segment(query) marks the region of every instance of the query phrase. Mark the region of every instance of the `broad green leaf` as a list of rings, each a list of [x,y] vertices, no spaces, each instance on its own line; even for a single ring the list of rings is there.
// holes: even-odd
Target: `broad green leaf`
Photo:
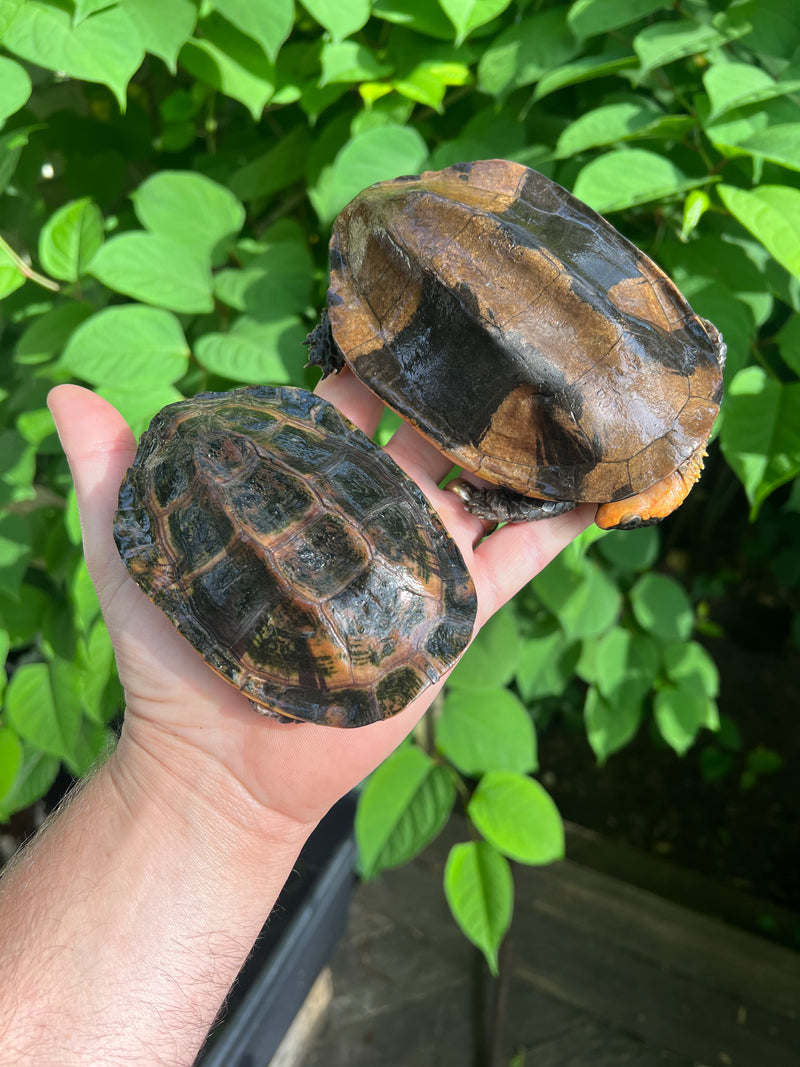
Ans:
[[[14,674],[9,683],[7,693],[7,714],[8,722],[22,738],[46,754],[56,757],[69,764],[72,759],[73,747],[79,731],[82,714],[78,693],[69,694],[61,678],[60,693],[63,699],[56,701],[51,671],[46,663],[28,663],[21,666]]]
[[[323,86],[332,83],[352,83],[382,78],[392,73],[393,66],[378,59],[374,52],[363,45],[351,40],[336,42],[327,42],[323,44],[321,56],[322,74],[319,84]]]
[[[467,84],[471,77],[469,69],[465,64],[433,60],[424,60],[417,64],[401,78],[393,78],[390,85],[395,91],[410,99],[441,112],[446,91],[449,86]]]
[[[719,672],[713,659],[703,647],[694,641],[667,646],[663,649],[664,667],[668,677],[675,685],[690,687],[697,691],[702,691],[711,699],[715,699],[719,694]]]
[[[181,393],[171,385],[154,385],[147,388],[128,387],[123,384],[118,386],[110,385],[97,387],[97,392],[117,409],[137,436],[145,429],[157,411],[166,406],[184,399]]]
[[[711,112],[706,121],[713,121],[726,112],[732,109],[769,100],[781,95],[800,91],[800,79],[777,81],[761,68],[752,64],[740,62],[718,62],[711,66],[703,75],[703,81],[711,103]]]
[[[511,0],[440,0],[440,4],[456,30],[456,43],[459,47],[469,34],[475,29],[489,22],[507,9],[510,5]]]
[[[243,33],[257,41],[264,50],[270,60],[274,62],[281,47],[288,37],[292,28],[294,13],[293,0],[272,0],[268,3],[254,3],[250,0],[211,0],[212,6]]]
[[[0,0],[0,38],[2,38],[17,15],[26,2],[26,0]]]
[[[495,771],[483,775],[467,807],[468,816],[482,836],[502,854],[525,864],[542,865],[562,858],[564,854],[564,831],[561,818],[553,801],[540,784],[532,778],[509,771]]]
[[[79,326],[68,342],[60,362],[73,374],[95,386],[124,384],[127,388],[156,386],[176,382],[185,374],[188,366],[189,349],[179,321],[170,311],[135,304],[108,307],[98,312]]]
[[[230,190],[239,198],[246,201],[268,196],[300,179],[304,173],[309,143],[309,131],[302,125],[298,124],[284,137],[274,143],[270,149],[232,173],[230,179]]]
[[[461,690],[449,690],[435,728],[436,744],[445,757],[463,774],[474,777],[491,770],[509,770],[525,773],[537,770],[535,730],[529,714],[517,697],[507,689],[477,691]]]
[[[387,124],[354,136],[337,155],[332,164],[324,169],[309,190],[309,197],[320,219],[326,222],[330,222],[359,191],[380,180],[393,178],[399,175],[419,173],[423,169],[428,149],[416,129]]]
[[[739,147],[748,154],[760,157],[794,170],[800,170],[800,122],[770,126],[739,143]]]
[[[556,158],[567,158],[592,148],[630,139],[648,130],[664,118],[664,113],[655,102],[646,97],[638,97],[601,106],[576,117],[558,138],[555,154]]]
[[[23,752],[21,743],[15,732],[7,727],[0,727],[0,811],[2,811],[4,801],[11,790],[17,778],[18,773],[22,764]]]
[[[470,690],[499,688],[508,683],[514,675],[519,662],[520,646],[517,625],[512,610],[507,607],[497,612],[480,631],[451,676],[448,683],[450,687]]]
[[[13,503],[34,499],[36,494],[32,484],[36,468],[36,450],[28,445],[16,430],[8,429],[0,433],[0,507]]]
[[[186,43],[179,55],[180,63],[195,77],[244,105],[257,122],[261,116],[264,107],[273,95],[276,85],[275,67],[255,41],[240,32],[234,26],[218,16],[213,15],[201,21],[202,37],[194,37]]]
[[[112,5],[115,0],[74,0],[75,8],[73,18],[73,23],[76,24],[99,11]]]
[[[16,420],[16,428],[25,441],[38,450],[46,451],[41,447],[46,439],[55,433],[55,427],[49,410],[46,406],[36,409],[32,409],[22,412]],[[61,451],[60,444],[55,451],[60,455]]]
[[[355,834],[359,850],[362,877],[371,878],[382,870],[406,863],[436,837],[449,817],[455,800],[455,784],[451,773],[444,767],[438,766],[420,749],[409,744],[395,751],[369,778],[360,797],[355,820]]]
[[[562,694],[573,676],[579,653],[579,645],[570,641],[559,627],[549,632],[524,640],[521,648],[516,676],[516,682],[523,699],[530,704],[546,696],[558,696]]]
[[[724,19],[714,20],[716,24],[695,22],[685,18],[673,21],[661,21],[646,27],[634,38],[633,46],[641,61],[643,74],[683,58],[701,54],[716,49],[748,32],[748,24],[725,23]]]
[[[191,37],[197,18],[197,9],[192,0],[169,0],[168,4],[160,0],[121,0],[122,5],[139,34],[143,45],[146,51],[162,59],[172,74],[176,73],[178,55],[183,44]]]
[[[26,278],[8,255],[4,249],[0,245],[0,300],[10,295],[25,284]]]
[[[107,287],[142,302],[178,312],[199,313],[212,311],[211,276],[207,266],[180,243],[170,238],[144,232],[130,232],[113,237],[102,246],[89,266],[89,272]]]
[[[23,107],[30,96],[32,89],[31,82],[26,70],[19,64],[9,58],[0,56],[0,123]]]
[[[583,39],[606,33],[631,24],[659,10],[671,9],[673,5],[663,0],[574,0],[569,9],[567,20],[569,28],[576,37]]]
[[[598,542],[598,552],[620,572],[632,572],[649,570],[657,561],[660,549],[660,536],[658,528],[653,526],[635,530],[624,531],[612,530]]]
[[[0,591],[18,598],[20,589],[32,552],[30,526],[23,516],[7,512],[0,514]]]
[[[264,251],[249,260],[242,270],[222,270],[214,277],[214,290],[217,298],[230,307],[247,312],[260,319],[285,318],[291,314],[306,311],[309,305],[312,285],[314,281],[314,264],[306,246],[294,241],[280,241],[267,245]]]
[[[39,257],[46,272],[56,278],[74,282],[84,272],[104,241],[103,219],[99,210],[89,197],[67,203],[56,211],[43,226],[39,238]]]
[[[781,356],[787,365],[800,377],[800,313],[795,312],[781,328],[777,336]]]
[[[627,47],[611,45],[602,53],[579,56],[543,74],[537,82],[529,105],[538,101],[564,87],[603,77],[607,77],[629,68],[638,66],[636,58]],[[687,118],[682,120],[687,127],[691,127],[691,121]]]
[[[647,636],[616,626],[599,640],[596,651],[596,667],[595,680],[600,693],[612,706],[637,703],[650,691],[657,676],[659,665],[659,652],[657,643]]]
[[[568,638],[572,641],[598,635],[608,629],[615,621],[619,613],[621,601],[620,592],[610,577],[603,570],[590,560],[584,560],[578,570],[571,570],[559,556],[533,580],[532,587],[543,604],[555,615]]]
[[[212,373],[240,382],[248,383],[267,381],[273,384],[288,384],[293,380],[291,357],[292,350],[299,354],[306,330],[298,318],[292,316],[269,323],[273,334],[271,345],[262,326],[257,339],[245,335],[214,333],[205,334],[196,343],[194,352],[198,363]],[[284,354],[288,347],[290,359],[286,359]]]
[[[22,150],[28,143],[28,139],[34,127],[14,129],[0,135],[0,193],[4,192],[14,175]],[[6,255],[0,247],[0,272],[5,270]]]
[[[800,10],[794,0],[749,0],[749,2],[737,3],[734,8],[736,15],[751,26],[746,45],[749,50],[771,57],[791,59],[800,45]]]
[[[796,277],[800,279],[800,189],[783,186],[760,186],[750,191],[723,184],[717,187],[723,203],[742,225],[754,235],[780,264]]]
[[[497,955],[500,944],[510,925],[513,908],[513,877],[508,861],[486,842],[469,842],[453,846],[449,853],[444,872],[444,890],[451,912],[465,936],[482,951],[493,974],[498,974]]]
[[[98,725],[105,725],[103,698],[104,691],[115,670],[115,663],[113,647],[104,620],[99,617],[91,628],[83,650],[85,662],[81,664],[80,687],[84,711],[87,717]]]
[[[245,212],[241,203],[229,190],[201,174],[185,171],[160,171],[144,181],[132,195],[135,211],[142,225],[153,234],[171,239],[180,244],[200,261],[211,260],[215,249],[237,235],[244,222]]]
[[[663,687],[657,694],[654,703],[654,717],[662,738],[681,756],[692,746],[700,729],[704,726],[715,730],[718,717],[715,705],[700,688],[689,685]]]
[[[120,6],[109,7],[74,26],[69,12],[35,0],[28,0],[4,35],[3,44],[9,51],[31,62],[50,70],[67,73],[72,78],[106,84],[115,95],[121,110],[125,110],[127,84],[144,59],[144,50],[140,36],[132,20]]]
[[[756,515],[763,501],[777,488],[794,478],[800,470],[800,383],[785,384],[768,376],[761,367],[752,366],[740,371],[729,385],[726,400],[726,414],[720,437],[722,449],[728,462],[741,480],[752,507],[752,518]]]
[[[573,189],[574,195],[601,213],[621,210],[640,204],[675,196],[708,181],[708,177],[689,179],[668,157],[638,148],[612,150],[586,164],[578,174]]]
[[[453,26],[438,3],[433,5],[429,0],[372,0],[371,12],[373,16],[417,32],[425,36],[440,40],[450,40],[453,35]]]
[[[694,623],[694,614],[690,600],[683,587],[674,580],[664,575],[649,573],[640,578],[633,587],[630,593],[631,604],[635,618],[644,630],[665,641],[686,640],[691,634]]]
[[[12,650],[31,643],[35,638],[42,625],[45,614],[50,604],[50,600],[44,592],[36,586],[23,584],[17,597],[0,592],[0,624],[8,634]]]
[[[587,737],[600,765],[604,764],[610,755],[621,749],[635,736],[642,718],[642,700],[638,699],[612,702],[602,697],[595,686],[591,686],[587,692],[584,707],[584,718]]]
[[[15,812],[23,810],[45,795],[60,770],[60,762],[57,758],[47,755],[30,745],[23,743],[21,764],[11,789],[5,796],[0,797],[0,820],[5,821]]]
[[[83,633],[87,633],[100,612],[99,600],[87,566],[82,556],[70,584],[70,599],[73,604],[75,624]]]
[[[22,335],[17,343],[15,351],[15,361],[21,365],[35,365],[49,361],[59,355],[74,330],[92,314],[92,308],[85,303],[71,302],[56,307],[35,319]]]
[[[311,16],[330,33],[334,41],[340,41],[361,29],[368,20],[370,13],[370,0],[301,0],[302,5]]]
[[[496,96],[535,82],[546,73],[569,61],[578,51],[578,43],[570,32],[566,22],[566,12],[562,7],[538,13],[524,18],[501,33],[483,53],[478,68],[478,79],[481,90]]]

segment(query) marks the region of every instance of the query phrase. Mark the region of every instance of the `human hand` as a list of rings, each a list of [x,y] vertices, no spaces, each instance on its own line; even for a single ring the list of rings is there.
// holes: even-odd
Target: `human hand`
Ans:
[[[132,581],[119,557],[111,532],[119,485],[137,449],[129,428],[112,406],[88,390],[66,384],[51,391],[50,405],[74,478],[82,524],[86,558],[115,649],[120,677],[126,693],[127,711],[119,751],[131,778],[123,788],[148,788],[141,767],[154,765],[210,803],[226,803],[220,781],[231,785],[260,808],[308,828],[395,748],[423,714],[443,683],[430,687],[401,713],[388,720],[351,731],[303,724],[289,726],[258,715],[236,690],[214,673]],[[451,463],[409,426],[400,427],[386,449],[427,495],[458,545],[474,579],[478,597],[476,630],[593,519],[590,506],[544,522],[504,527],[485,538],[483,523],[466,512],[456,495],[438,488]],[[373,435],[384,405],[347,372],[320,383],[317,392],[333,403],[366,433]]]

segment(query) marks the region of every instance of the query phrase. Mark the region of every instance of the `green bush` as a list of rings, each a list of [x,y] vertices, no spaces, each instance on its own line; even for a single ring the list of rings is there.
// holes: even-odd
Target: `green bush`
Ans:
[[[533,4],[503,0],[317,0],[247,3],[240,0],[3,0],[0,5],[0,287],[4,352],[0,383],[0,642],[9,670],[0,723],[0,816],[6,817],[45,794],[61,765],[83,774],[108,743],[108,724],[122,709],[112,652],[82,557],[74,494],[44,400],[52,384],[78,379],[113,402],[138,432],[161,406],[197,391],[257,382],[309,384],[301,343],[324,299],[329,225],[348,199],[372,181],[468,159],[504,156],[537,167],[604,213],[673,275],[699,313],[717,323],[728,341],[727,397],[717,433],[723,456],[744,487],[754,520],[769,494],[795,478],[800,467],[800,64],[800,16],[795,0],[682,0],[581,0]],[[717,729],[717,670],[694,637],[703,624],[701,598],[667,573],[658,531],[602,536],[595,529],[563,555],[486,628],[456,673],[432,722],[432,742],[405,745],[369,780],[357,820],[365,873],[405,861],[437,833],[460,795],[476,839],[453,849],[445,887],[456,918],[494,966],[497,945],[511,916],[509,860],[543,864],[562,854],[563,832],[557,811],[538,782],[534,717],[542,702],[565,698],[582,707],[589,741],[601,761],[625,744],[647,716],[678,754],[687,751],[702,728]],[[708,474],[692,496],[713,510]]]

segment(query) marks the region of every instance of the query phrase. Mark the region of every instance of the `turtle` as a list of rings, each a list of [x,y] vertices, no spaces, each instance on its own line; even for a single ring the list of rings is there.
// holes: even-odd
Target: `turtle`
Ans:
[[[122,482],[113,530],[117,548],[130,575],[215,672],[239,689],[257,711],[288,721],[305,721],[338,727],[358,727],[393,716],[452,667],[470,641],[476,615],[476,591],[461,553],[423,493],[389,456],[327,401],[300,388],[259,386],[208,393],[169,405],[154,417]]]
[[[481,490],[463,478],[449,483],[470,510],[488,521],[533,520],[565,512],[581,501],[599,504],[595,521],[603,528],[629,529],[659,521],[681,504],[702,470],[706,445],[721,403],[726,346],[716,326],[696,314],[666,273],[600,215],[549,178],[521,164],[505,160],[482,160],[380,182],[359,193],[336,218],[330,242],[330,282],[321,322],[308,337],[309,361],[328,375],[347,366],[369,388],[465,471],[474,472],[491,485]]]

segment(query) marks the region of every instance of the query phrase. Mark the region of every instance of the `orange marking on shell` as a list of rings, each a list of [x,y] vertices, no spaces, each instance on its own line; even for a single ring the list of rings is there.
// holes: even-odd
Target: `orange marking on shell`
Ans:
[[[600,528],[607,529],[630,525],[637,517],[642,524],[662,519],[678,508],[700,476],[706,451],[702,445],[677,470],[645,491],[627,499],[601,505],[598,509],[595,521]]]

